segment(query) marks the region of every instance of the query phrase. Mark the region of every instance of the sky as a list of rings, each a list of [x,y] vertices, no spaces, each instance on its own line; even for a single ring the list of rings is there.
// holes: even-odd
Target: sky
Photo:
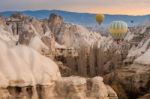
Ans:
[[[150,14],[150,0],[0,0],[0,12],[5,11],[14,11],[31,10],[50,10],[54,9],[58,10],[62,10],[76,12],[93,13],[97,13],[112,14],[116,14],[133,15],[141,15]]]

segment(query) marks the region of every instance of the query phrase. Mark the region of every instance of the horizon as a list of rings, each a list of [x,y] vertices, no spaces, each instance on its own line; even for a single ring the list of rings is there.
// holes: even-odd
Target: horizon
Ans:
[[[98,14],[100,13],[95,13],[85,12],[81,12],[71,11],[58,9],[39,9],[35,10],[29,9],[27,10],[12,10],[0,11],[0,13],[11,12],[20,12],[31,11],[35,12],[33,11],[54,11],[54,10],[58,11],[62,11],[66,12],[75,13],[88,14]],[[150,12],[149,14],[139,15],[135,15],[121,14],[116,14],[106,13],[102,13],[100,14],[111,15],[116,15],[129,16],[143,16],[150,15]]]
[[[150,0],[114,0],[113,1],[111,0],[103,1],[105,0],[100,1],[96,0],[76,0],[77,1],[71,0],[29,0],[31,1],[27,0],[4,0],[6,1],[1,1],[0,6],[0,12],[11,11],[19,11],[30,10],[34,10],[47,9],[45,10],[57,9],[67,11],[83,13],[101,13],[115,15],[132,15],[136,16],[141,15],[145,15],[150,14],[150,10],[149,3],[150,5]]]

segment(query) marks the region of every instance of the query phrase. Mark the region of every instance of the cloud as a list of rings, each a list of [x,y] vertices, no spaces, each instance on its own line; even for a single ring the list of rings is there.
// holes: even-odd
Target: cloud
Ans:
[[[31,10],[48,9],[59,9],[72,11],[81,12],[99,13],[100,12],[104,13],[119,14],[146,14],[150,13],[150,9],[149,4],[150,4],[150,0],[2,0],[0,4],[0,11],[13,10]]]

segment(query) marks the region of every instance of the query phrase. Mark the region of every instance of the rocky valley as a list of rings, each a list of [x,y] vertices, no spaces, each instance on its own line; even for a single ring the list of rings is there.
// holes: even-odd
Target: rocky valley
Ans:
[[[91,31],[80,25],[65,22],[63,17],[54,13],[50,15],[48,19],[39,19],[19,13],[16,13],[7,18],[5,17],[0,17],[0,86],[0,99],[150,99],[150,30],[150,24],[145,25],[137,27],[130,27],[124,41],[120,45],[116,44],[110,36],[102,36],[101,34]]]

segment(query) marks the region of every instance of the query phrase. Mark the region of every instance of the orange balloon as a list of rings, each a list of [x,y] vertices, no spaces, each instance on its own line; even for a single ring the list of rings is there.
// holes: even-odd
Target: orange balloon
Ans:
[[[104,21],[105,17],[104,14],[97,14],[96,16],[96,20],[98,24],[100,24]]]

